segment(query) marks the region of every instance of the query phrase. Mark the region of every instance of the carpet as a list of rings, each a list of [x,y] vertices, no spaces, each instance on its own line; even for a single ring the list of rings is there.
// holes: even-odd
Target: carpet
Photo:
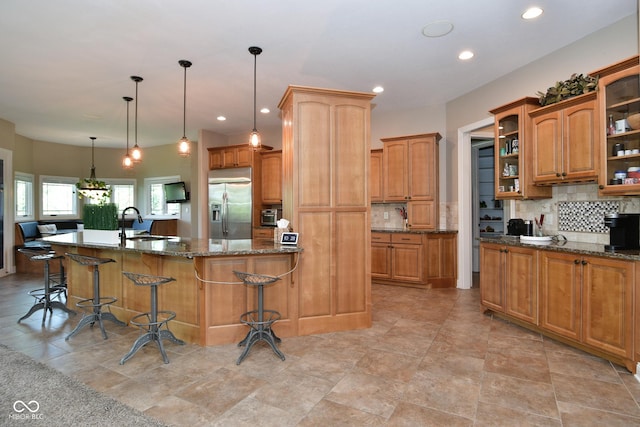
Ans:
[[[25,425],[70,426],[161,426],[165,425],[142,413],[90,388],[84,384],[57,371],[21,353],[0,344],[0,426]]]

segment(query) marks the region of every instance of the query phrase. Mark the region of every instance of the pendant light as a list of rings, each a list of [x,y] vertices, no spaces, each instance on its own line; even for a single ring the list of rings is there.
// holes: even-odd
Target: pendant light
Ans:
[[[104,203],[111,196],[111,189],[107,186],[105,182],[96,180],[96,177],[94,159],[94,146],[96,137],[90,137],[92,146],[91,149],[92,160],[90,172],[90,177],[83,179],[76,184],[76,189],[77,187],[80,196],[97,201],[100,204]]]
[[[129,153],[129,116],[130,118],[129,109],[129,105],[133,98],[126,96],[122,98],[126,101],[127,108],[126,129],[126,152],[122,162],[122,167],[125,169],[132,169],[134,165],[134,162],[132,158]]]
[[[131,78],[135,83],[135,121],[134,142],[134,146],[131,152],[131,157],[134,163],[140,163],[142,159],[142,152],[138,144],[137,136],[138,134],[138,98],[138,83],[144,80],[143,78],[138,76],[131,76]]]
[[[261,147],[261,140],[260,135],[257,130],[256,123],[256,75],[257,55],[261,54],[262,50],[260,47],[252,46],[248,50],[254,57],[254,104],[253,117],[254,121],[253,125],[253,129],[249,137],[249,144],[252,148],[256,150]]]
[[[184,68],[183,108],[183,134],[182,138],[178,142],[178,154],[183,157],[187,157],[190,155],[191,145],[190,140],[186,136],[186,76],[187,68],[191,67],[192,63],[187,60],[179,60],[179,65]]]

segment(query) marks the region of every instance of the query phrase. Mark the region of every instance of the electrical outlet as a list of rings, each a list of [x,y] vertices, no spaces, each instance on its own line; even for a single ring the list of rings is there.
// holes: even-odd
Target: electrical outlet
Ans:
[[[383,216],[384,220],[388,220],[389,218],[389,212],[384,212]]]

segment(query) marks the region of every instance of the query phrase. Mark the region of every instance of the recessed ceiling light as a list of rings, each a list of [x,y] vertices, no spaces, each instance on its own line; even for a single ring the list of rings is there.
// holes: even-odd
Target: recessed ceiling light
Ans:
[[[217,117],[217,120],[220,121],[225,121],[226,119],[226,117],[221,115]]]
[[[424,26],[422,30],[422,34],[426,37],[433,38],[441,37],[446,35],[452,31],[454,26],[450,21],[444,20],[432,22]]]
[[[270,112],[269,108],[264,107],[259,111],[264,114],[270,113]]]
[[[457,57],[461,60],[467,60],[471,59],[474,55],[475,54],[471,51],[467,50],[463,51]]]
[[[384,88],[381,86],[378,86],[374,87],[372,91],[375,93],[380,93],[384,92]]]
[[[527,9],[521,16],[523,19],[528,20],[536,18],[540,16],[543,12],[544,11],[540,8],[536,7],[532,7],[532,8]]]

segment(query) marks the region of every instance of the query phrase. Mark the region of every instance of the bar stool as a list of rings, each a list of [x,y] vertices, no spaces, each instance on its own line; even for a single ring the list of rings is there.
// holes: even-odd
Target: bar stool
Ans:
[[[30,296],[34,297],[35,302],[28,312],[18,320],[18,323],[29,317],[38,310],[43,309],[43,315],[42,324],[45,323],[47,311],[53,315],[53,308],[58,308],[70,314],[76,314],[73,310],[69,309],[66,305],[60,301],[60,294],[64,295],[66,300],[66,277],[63,262],[64,256],[58,255],[53,251],[45,251],[23,248],[19,248],[18,251],[28,257],[31,262],[44,262],[44,287],[27,292]],[[61,270],[57,273],[50,273],[50,261],[59,260]],[[59,301],[52,301],[51,297],[57,297]]]
[[[157,301],[157,286],[176,280],[174,278],[168,277],[148,275],[127,272],[122,273],[137,286],[150,286],[150,311],[134,316],[129,322],[139,328],[146,333],[137,338],[129,352],[119,361],[121,365],[134,355],[137,351],[150,342],[156,342],[163,358],[164,363],[168,365],[169,361],[162,343],[162,339],[168,339],[173,342],[183,346],[185,342],[175,337],[173,333],[169,330],[168,323],[176,317],[176,313],[171,311],[159,311]],[[138,319],[146,319],[144,322]],[[160,320],[157,315],[161,316]],[[166,329],[162,329],[163,325]]]
[[[240,321],[250,327],[248,334],[237,346],[245,346],[244,350],[235,363],[239,365],[247,355],[254,344],[259,341],[265,341],[280,358],[284,361],[286,356],[279,350],[276,343],[281,341],[271,329],[271,325],[282,317],[280,313],[274,310],[265,310],[263,306],[263,289],[265,285],[269,285],[281,279],[278,277],[260,274],[242,272],[234,271],[237,277],[241,279],[246,286],[256,286],[258,291],[258,309],[243,313],[240,317]]]
[[[67,257],[81,265],[93,267],[93,297],[88,299],[84,299],[77,302],[76,306],[85,310],[91,310],[90,314],[86,313],[76,327],[64,340],[67,340],[78,333],[82,328],[89,324],[93,326],[97,320],[104,340],[108,338],[103,324],[103,320],[110,320],[118,325],[125,326],[127,325],[115,317],[110,311],[110,306],[118,300],[114,297],[102,297],[100,294],[99,265],[116,261],[109,258],[100,258],[71,253],[66,253]],[[105,312],[101,310],[105,306],[109,311]]]

